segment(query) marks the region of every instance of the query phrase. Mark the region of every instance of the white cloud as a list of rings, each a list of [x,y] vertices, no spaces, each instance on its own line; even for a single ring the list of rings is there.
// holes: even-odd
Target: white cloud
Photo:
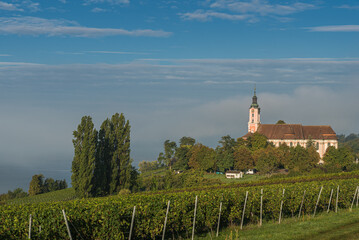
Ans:
[[[213,18],[217,18],[231,20],[245,20],[249,22],[258,22],[260,17],[269,16],[280,21],[289,21],[293,19],[289,18],[280,17],[283,16],[288,15],[316,8],[316,5],[298,2],[291,4],[272,4],[265,0],[238,1],[232,0],[216,0],[213,2],[208,1],[210,9],[216,9],[216,11],[206,10],[197,10],[193,12],[185,13],[180,14],[184,20],[192,20],[207,21]],[[219,12],[219,10],[230,11],[228,12]],[[234,13],[241,13],[241,15],[233,14]]]
[[[228,20],[245,20],[253,17],[249,15],[236,15],[218,12],[212,11],[196,10],[195,12],[191,13],[184,13],[179,15],[185,20],[191,20],[208,21],[212,19],[212,18],[216,18]]]
[[[88,37],[93,37],[114,36],[118,35],[137,36],[160,37],[168,37],[173,33],[160,30],[142,29],[134,30],[130,30],[115,28],[94,28],[81,26],[77,23],[72,21],[64,20],[53,19],[51,20],[42,18],[32,17],[16,17],[8,18],[2,17],[4,18],[0,18],[0,34],[34,35],[61,36]]]
[[[342,5],[336,8],[348,9],[355,10],[359,10],[359,6],[358,5],[354,6],[346,5]]]
[[[285,5],[281,4],[271,4],[265,0],[253,0],[245,2],[241,1],[227,0],[218,0],[211,4],[211,8],[216,8],[227,9],[231,11],[243,13],[257,13],[263,16],[268,15],[287,15],[299,12],[316,8],[315,5],[305,3],[297,2],[293,4],[289,4]]]
[[[106,12],[107,10],[106,9],[95,7],[97,8],[94,8],[90,11],[97,13],[102,12]]]
[[[359,25],[331,25],[329,26],[325,26],[309,27],[305,28],[312,32],[359,32]]]
[[[23,11],[23,9],[19,8],[15,4],[3,2],[4,1],[0,1],[0,10],[15,11]]]
[[[88,4],[106,3],[113,4],[118,4],[116,5],[124,4],[128,4],[131,2],[128,0],[85,0],[85,3]]]

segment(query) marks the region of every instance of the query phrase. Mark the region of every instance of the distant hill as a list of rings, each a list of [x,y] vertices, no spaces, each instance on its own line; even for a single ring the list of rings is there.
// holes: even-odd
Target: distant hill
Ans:
[[[355,134],[353,133],[346,136],[344,134],[338,135],[339,146],[341,147],[343,146],[347,146],[351,148],[354,152],[358,154],[359,152],[359,134]]]

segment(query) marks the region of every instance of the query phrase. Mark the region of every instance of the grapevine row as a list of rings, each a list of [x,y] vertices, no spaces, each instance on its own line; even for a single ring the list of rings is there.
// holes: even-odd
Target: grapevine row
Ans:
[[[30,213],[33,220],[31,236],[35,239],[68,239],[65,223],[60,210],[65,209],[69,221],[73,239],[128,239],[133,208],[136,205],[136,212],[133,231],[133,239],[154,239],[162,236],[168,200],[171,202],[166,228],[166,236],[170,237],[175,236],[189,237],[192,232],[195,196],[198,196],[198,205],[196,219],[195,232],[201,232],[216,231],[220,203],[222,203],[221,219],[220,223],[222,227],[232,224],[240,225],[243,215],[244,224],[259,222],[261,189],[263,189],[263,221],[278,221],[281,203],[283,200],[282,218],[297,216],[303,197],[304,189],[306,192],[301,214],[313,214],[318,198],[319,190],[323,187],[316,212],[326,211],[329,203],[331,188],[336,193],[338,185],[340,189],[338,196],[338,209],[349,208],[352,202],[356,188],[359,184],[359,179],[343,179],[337,180],[279,184],[275,185],[255,186],[243,188],[217,189],[200,191],[169,193],[158,195],[134,194],[112,197],[89,199],[83,199],[64,202],[17,205],[6,205],[0,207],[0,239],[26,239],[28,235],[28,221]],[[243,209],[246,191],[249,191],[244,214]],[[334,211],[336,198],[332,198],[330,210]],[[284,198],[282,194],[284,188],[285,190]]]

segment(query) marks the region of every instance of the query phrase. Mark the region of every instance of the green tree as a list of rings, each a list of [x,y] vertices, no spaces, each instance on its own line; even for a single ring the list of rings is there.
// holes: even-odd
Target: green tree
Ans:
[[[46,178],[44,182],[44,192],[49,192],[59,190],[58,185],[53,178]]]
[[[81,118],[81,122],[73,133],[74,157],[72,164],[72,185],[76,193],[81,197],[90,197],[96,195],[95,180],[96,157],[97,141],[97,132],[90,116],[85,116]]]
[[[192,147],[193,146],[189,145],[185,144],[187,145],[182,145],[176,149],[175,158],[176,160],[173,167],[177,170],[185,170],[189,168],[188,164],[189,160],[189,153]]]
[[[236,141],[228,135],[224,136],[223,136],[219,142],[222,146],[217,146],[216,151],[216,165],[219,171],[223,172],[227,169],[232,169],[234,165],[234,149],[237,145]]]
[[[110,180],[109,189],[110,194],[117,192],[124,188],[131,188],[131,176],[132,168],[130,156],[130,125],[128,119],[126,122],[124,115],[116,113],[112,116],[111,121],[111,136],[112,142],[110,142],[111,149],[110,151],[112,156],[111,161],[111,176]]]
[[[184,136],[184,138],[183,136],[180,140],[180,146],[193,146],[195,143],[196,142],[194,138]]]
[[[213,170],[215,169],[215,165],[216,155],[214,150],[213,149],[198,143],[194,145],[191,149],[189,155],[190,153],[189,164],[188,162],[189,167],[194,169],[197,170],[201,170],[206,171]]]
[[[266,148],[268,146],[267,137],[257,132],[255,132],[255,133],[248,137],[247,142],[247,146],[248,146],[250,150],[254,151],[258,150],[262,148]]]
[[[44,181],[43,183],[44,176],[41,174],[37,174],[39,175],[33,175],[29,185],[29,195],[32,196],[43,193],[43,189]]]
[[[345,171],[352,170],[354,167],[354,160],[355,158],[350,148],[346,147],[341,147],[337,149],[335,147],[331,146],[329,147],[328,147],[326,152],[323,158],[325,168],[326,167],[330,172]]]
[[[244,171],[249,169],[253,169],[254,167],[254,160],[252,156],[252,152],[245,146],[241,146],[237,148],[236,148],[234,152],[234,167],[235,169]]]
[[[283,120],[278,120],[276,124],[285,124],[287,123]]]
[[[108,118],[104,120],[100,127],[98,141],[98,151],[97,149],[98,166],[95,173],[96,183],[96,195],[104,195],[109,194],[110,190],[109,188],[111,180],[111,176],[112,172],[111,168],[111,164],[113,153],[114,136],[113,131],[113,127],[111,122]]]
[[[266,148],[261,148],[254,152],[254,158],[256,163],[256,167],[258,171],[262,174],[270,175],[275,172],[278,168],[279,164],[279,161],[276,154],[276,149],[270,145]]]
[[[288,145],[284,143],[285,144],[281,144],[278,148],[277,147],[275,152],[279,163],[279,168],[289,168],[290,162],[290,147],[286,146]]]
[[[317,166],[318,162],[317,155],[314,153],[315,149],[314,147],[310,147],[312,155],[311,157],[307,149],[299,145],[295,146],[297,147],[291,148],[290,153],[290,160],[289,169],[293,172],[297,172],[301,173],[305,172],[309,172],[314,168]]]

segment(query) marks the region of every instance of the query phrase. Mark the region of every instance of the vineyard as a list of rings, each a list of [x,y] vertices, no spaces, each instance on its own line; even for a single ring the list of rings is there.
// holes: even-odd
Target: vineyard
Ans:
[[[0,239],[27,239],[29,232],[29,216],[32,215],[31,237],[37,239],[67,239],[68,234],[61,209],[65,210],[73,239],[128,239],[134,206],[136,206],[132,235],[132,239],[149,239],[162,238],[168,201],[170,201],[166,230],[166,239],[174,237],[191,237],[194,222],[195,222],[195,233],[203,232],[216,231],[218,224],[219,210],[221,206],[220,228],[233,224],[260,223],[261,195],[262,197],[262,211],[263,221],[279,221],[279,215],[283,218],[298,216],[300,208],[302,215],[307,214],[313,215],[314,210],[318,213],[324,211],[335,211],[336,205],[339,209],[350,208],[352,203],[358,204],[358,196],[355,195],[359,180],[355,178],[334,180],[276,184],[235,188],[226,188],[208,189],[188,192],[184,191],[158,194],[132,194],[102,198],[82,199],[60,202],[13,205],[5,205],[0,207]],[[195,221],[194,221],[195,203],[196,196],[198,196],[198,201]],[[263,195],[260,193],[263,188]],[[244,205],[246,206],[243,214]]]

